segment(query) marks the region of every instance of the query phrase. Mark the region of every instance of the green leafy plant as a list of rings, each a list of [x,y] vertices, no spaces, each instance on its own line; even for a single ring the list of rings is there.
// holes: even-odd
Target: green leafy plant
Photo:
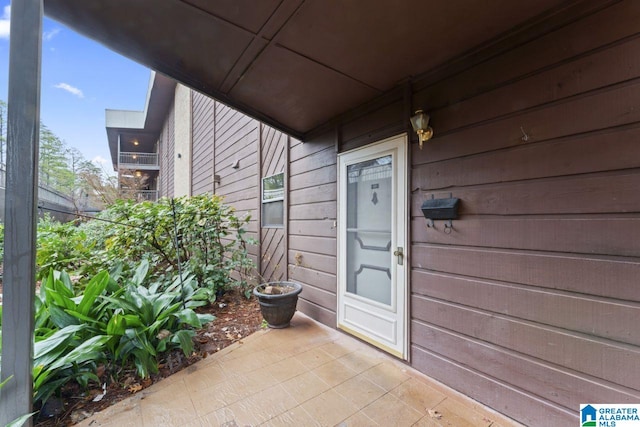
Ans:
[[[110,280],[107,272],[101,272],[89,280],[82,294],[77,294],[68,274],[51,270],[42,284],[40,297],[36,301],[35,337],[36,341],[34,348],[34,401],[43,403],[54,393],[72,379],[85,388],[90,380],[98,381],[95,372],[97,365],[107,360],[106,345],[109,339],[105,331],[109,313],[106,306],[98,297],[104,293]]]
[[[34,363],[34,402],[43,403],[71,380],[85,388],[90,381],[100,381],[95,373],[98,366],[134,366],[142,378],[158,371],[158,362],[163,353],[178,348],[186,355],[192,354],[194,330],[215,319],[210,315],[196,313],[193,309],[206,303],[207,297],[205,289],[199,287],[193,277],[189,276],[184,280],[159,280],[148,284],[149,263],[144,259],[130,275],[116,272],[113,279],[106,270],[100,272],[81,285],[75,287],[67,273],[51,270],[42,283],[40,294],[36,300]]]
[[[100,259],[96,257],[94,246],[88,239],[83,229],[77,226],[75,222],[59,223],[47,215],[38,222],[36,264],[38,268],[37,279],[48,276],[50,270],[67,270],[79,275],[96,273],[101,265]]]
[[[193,279],[189,278],[187,283],[175,282],[167,287],[165,283],[158,281],[147,287],[142,285],[148,271],[149,265],[147,261],[142,261],[138,267],[133,277],[116,296],[104,296],[104,300],[108,301],[113,313],[107,325],[107,334],[111,337],[109,344],[115,359],[124,363],[131,361],[135,364],[138,374],[144,378],[158,371],[158,354],[179,347],[187,357],[193,352],[192,338],[195,334],[191,328],[201,328],[203,324],[212,321],[214,317],[207,314],[198,314],[192,309],[203,303],[198,297],[198,292]]]
[[[85,340],[81,340],[82,331],[87,327],[83,325],[71,325],[55,332],[45,339],[35,343],[34,350],[34,401],[43,403],[55,392],[70,381],[74,380],[86,387],[89,380],[99,381],[95,373],[97,362],[105,360],[104,351],[108,336],[97,335]]]
[[[209,315],[198,314],[194,309],[215,300],[219,291],[238,287],[249,297],[254,266],[247,247],[254,242],[247,237],[246,228],[250,217],[240,217],[217,196],[199,196],[191,198],[164,199],[157,203],[119,202],[101,215],[110,222],[89,221],[85,223],[58,223],[47,217],[39,222],[37,262],[41,288],[35,302],[34,401],[40,405],[72,380],[85,387],[92,381],[100,381],[96,374],[97,367],[102,365],[113,374],[123,367],[134,367],[140,377],[147,377],[157,371],[159,363],[167,352],[179,350],[188,356],[192,353],[194,331],[214,319]]]
[[[248,254],[247,245],[252,244],[252,240],[247,238],[245,228],[250,218],[237,216],[232,208],[222,203],[222,199],[217,196],[204,195],[189,198],[163,199],[155,203],[149,202],[135,203],[131,201],[120,201],[110,208],[108,213],[110,220],[120,224],[110,228],[105,243],[107,255],[112,260],[128,260],[135,263],[147,258],[156,267],[151,274],[157,275],[176,272],[183,266],[186,273],[193,275],[200,285],[214,291],[236,287],[246,290],[254,266]]]
[[[119,201],[100,214],[100,220],[92,220],[82,223],[59,223],[46,216],[38,223],[38,248],[37,253],[38,279],[45,278],[51,270],[64,270],[75,276],[87,276],[118,267],[125,273],[132,271],[141,260],[148,260],[153,267],[150,273],[152,277],[173,276],[180,272],[194,276],[200,286],[209,289],[212,303],[218,291],[238,287],[249,297],[255,268],[247,247],[255,242],[247,237],[246,226],[250,220],[249,216],[240,217],[217,196],[203,195],[189,198],[163,199],[156,203],[148,202]]]
[[[34,403],[42,404],[53,394],[70,381],[75,381],[84,386],[91,380],[98,380],[95,374],[96,365],[106,359],[105,348],[108,337],[99,333],[99,329],[92,325],[93,306],[96,302],[95,289],[103,286],[109,275],[97,275],[87,286],[88,291],[84,294],[76,296],[73,291],[68,274],[51,271],[41,288],[41,294],[36,300],[34,359],[33,377]]]

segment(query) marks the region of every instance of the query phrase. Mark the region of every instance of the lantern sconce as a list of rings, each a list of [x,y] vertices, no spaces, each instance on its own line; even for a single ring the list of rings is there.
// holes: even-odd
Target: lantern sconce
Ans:
[[[429,125],[430,116],[422,111],[424,110],[418,109],[410,119],[413,130],[417,133],[419,140],[419,146],[422,150],[423,143],[428,140],[432,138],[433,134],[433,129]]]

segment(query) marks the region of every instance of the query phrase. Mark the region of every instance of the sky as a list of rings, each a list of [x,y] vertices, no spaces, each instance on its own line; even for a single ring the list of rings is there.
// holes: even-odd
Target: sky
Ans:
[[[150,70],[120,55],[52,20],[45,17],[43,24],[41,88],[41,121],[70,147],[74,147],[81,151],[86,159],[101,162],[107,171],[112,171],[105,127],[105,109],[143,110],[150,74]],[[0,98],[6,102],[8,90],[10,6],[8,0],[0,0]]]

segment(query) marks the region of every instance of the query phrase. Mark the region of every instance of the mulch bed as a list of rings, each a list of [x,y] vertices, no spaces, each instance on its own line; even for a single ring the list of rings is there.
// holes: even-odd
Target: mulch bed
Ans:
[[[116,381],[107,372],[99,372],[100,384],[90,384],[89,390],[83,390],[76,384],[70,384],[63,389],[60,400],[49,400],[51,408],[43,408],[39,417],[34,420],[34,425],[39,427],[70,426],[116,403],[214,353],[260,329],[262,322],[259,305],[254,297],[248,300],[237,292],[227,292],[212,305],[200,308],[199,312],[212,314],[217,318],[205,328],[198,331],[194,340],[195,349],[193,354],[187,359],[181,351],[173,351],[162,360],[159,373],[144,381],[140,380],[133,370],[121,372]],[[106,393],[100,401],[94,402],[94,398],[103,392],[102,383],[106,384]],[[56,412],[60,414],[46,418],[44,412]]]

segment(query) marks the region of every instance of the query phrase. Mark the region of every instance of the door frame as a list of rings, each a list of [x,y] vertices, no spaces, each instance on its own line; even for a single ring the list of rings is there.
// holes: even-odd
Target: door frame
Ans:
[[[410,290],[409,275],[410,271],[409,254],[410,199],[409,188],[409,143],[407,133],[402,133],[367,145],[337,154],[337,267],[336,324],[337,328],[350,334],[381,349],[390,354],[403,360],[409,360],[410,337],[409,333],[410,305]],[[345,179],[341,157],[361,152],[363,158],[382,153],[395,149],[394,180],[398,181],[394,185],[395,204],[392,213],[393,231],[401,230],[402,236],[395,236],[395,245],[404,247],[404,260],[401,271],[397,271],[398,266],[396,261],[394,272],[397,281],[403,283],[402,291],[395,302],[395,307],[396,316],[401,310],[402,314],[397,320],[401,327],[400,336],[401,343],[398,348],[393,348],[377,341],[364,333],[341,323],[344,315],[344,300],[346,292],[346,262],[342,262],[345,257],[344,248],[346,236],[346,208],[342,203],[344,188],[343,178]]]

